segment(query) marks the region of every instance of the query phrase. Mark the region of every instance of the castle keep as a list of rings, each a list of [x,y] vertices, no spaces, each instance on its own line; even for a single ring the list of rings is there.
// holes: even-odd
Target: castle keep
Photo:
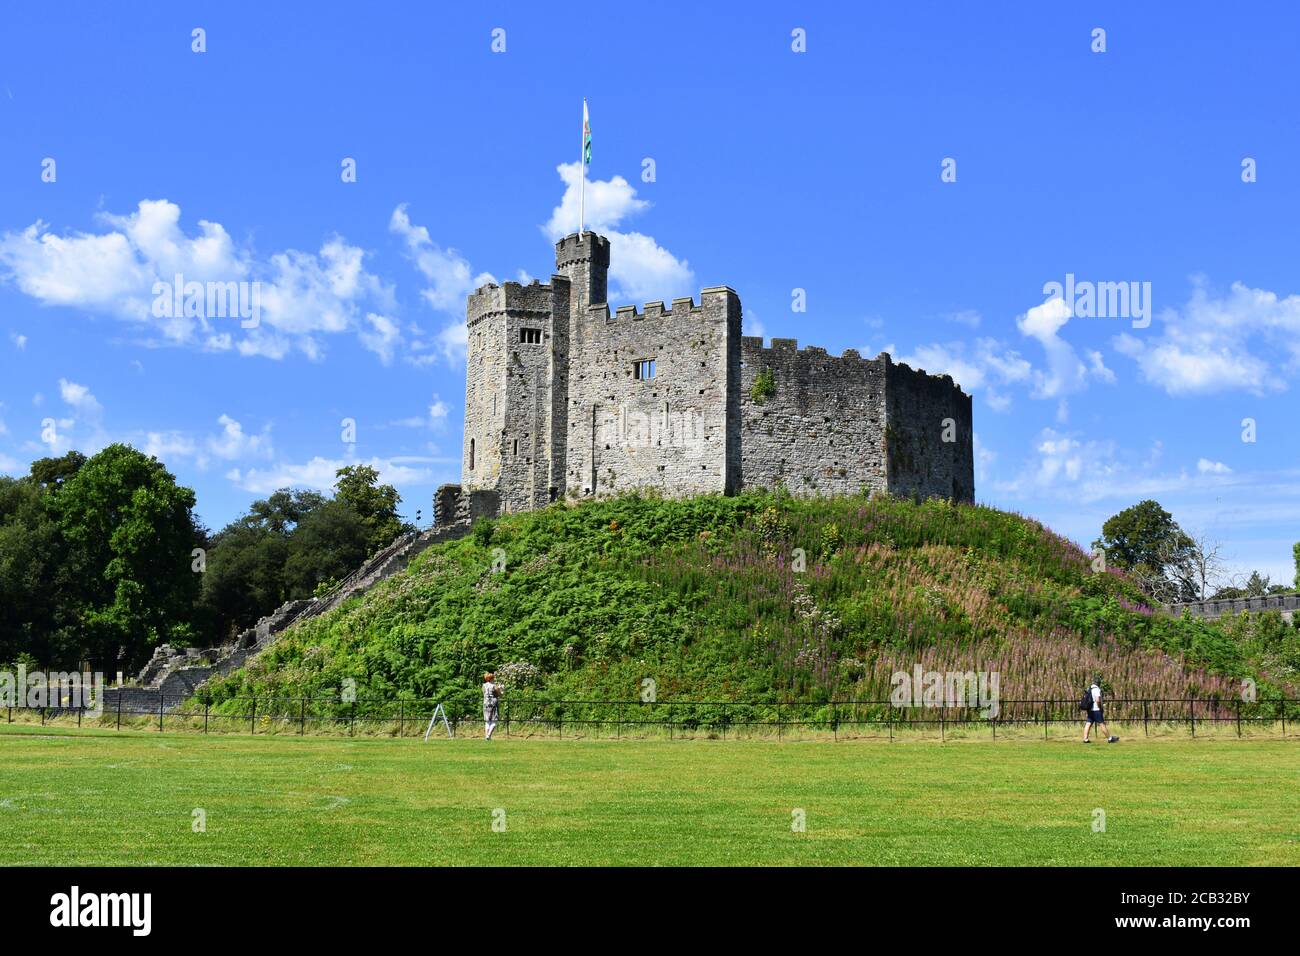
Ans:
[[[946,375],[938,378],[893,362],[887,353],[867,360],[851,349],[839,356],[779,338],[765,349],[762,338],[741,336],[741,299],[726,285],[703,289],[698,305],[691,297],[610,310],[607,300],[609,241],[588,231],[556,243],[556,273],[548,283],[485,285],[467,298],[468,343],[462,483],[439,488],[434,508],[438,524],[536,508],[564,496],[583,497],[647,488],[678,496],[784,485],[793,494],[850,494],[865,490],[969,502],[974,496],[971,399]]]

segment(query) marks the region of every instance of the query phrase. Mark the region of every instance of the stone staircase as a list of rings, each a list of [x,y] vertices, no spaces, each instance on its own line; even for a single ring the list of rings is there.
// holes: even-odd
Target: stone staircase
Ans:
[[[229,644],[203,649],[160,645],[132,684],[104,689],[104,713],[140,714],[169,712],[190,698],[210,679],[236,670],[272,643],[282,633],[297,623],[323,614],[407,567],[412,559],[434,544],[458,539],[470,532],[469,522],[460,522],[402,536],[367,560],[364,564],[323,596],[287,602],[240,634]]]

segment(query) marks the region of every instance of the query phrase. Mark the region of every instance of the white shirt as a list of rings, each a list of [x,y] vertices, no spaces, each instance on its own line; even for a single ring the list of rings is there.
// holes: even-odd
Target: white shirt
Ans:
[[[1102,690],[1095,682],[1090,688],[1093,704],[1091,710],[1096,711],[1101,709]]]

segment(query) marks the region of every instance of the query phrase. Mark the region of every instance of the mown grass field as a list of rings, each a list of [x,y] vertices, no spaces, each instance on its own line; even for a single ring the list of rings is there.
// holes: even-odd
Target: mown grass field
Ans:
[[[1087,748],[1073,741],[751,741],[457,740],[300,738],[83,732],[15,725],[0,732],[0,865],[491,865],[543,864],[738,865],[1300,865],[1300,740],[1132,740]],[[1093,832],[1095,808],[1105,810],[1105,833]],[[193,832],[194,810],[206,814],[206,832]],[[806,832],[792,831],[795,810],[805,814]]]

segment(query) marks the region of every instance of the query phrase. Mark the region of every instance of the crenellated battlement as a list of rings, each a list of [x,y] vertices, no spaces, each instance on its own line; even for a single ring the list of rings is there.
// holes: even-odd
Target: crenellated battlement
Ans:
[[[609,239],[591,232],[585,231],[581,235],[571,234],[556,242],[556,256],[557,266],[562,267],[575,262],[595,262],[607,268],[610,256]]]
[[[486,317],[505,314],[523,314],[549,318],[552,312],[555,287],[551,284],[543,284],[537,279],[526,285],[510,280],[500,285],[491,283],[478,288],[468,297],[467,312],[467,322],[472,325]]]
[[[662,300],[654,300],[639,306],[634,304],[617,306],[611,315],[609,303],[594,303],[588,307],[588,317],[595,322],[635,321],[661,319],[666,320],[688,318],[702,318],[720,311],[725,312],[729,298],[734,298],[738,307],[739,302],[737,293],[727,285],[702,289],[699,304],[691,296],[674,298],[667,308]],[[721,309],[715,309],[714,305],[720,305]]]

